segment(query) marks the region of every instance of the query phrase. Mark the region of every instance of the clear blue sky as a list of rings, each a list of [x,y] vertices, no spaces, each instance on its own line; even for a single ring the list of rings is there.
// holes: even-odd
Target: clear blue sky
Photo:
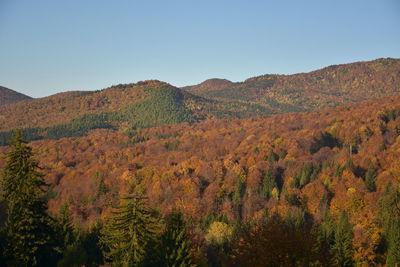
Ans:
[[[286,74],[309,71],[329,65],[386,57],[400,58],[400,0],[337,0],[333,1],[317,0],[244,1],[226,0],[146,0],[140,1],[104,0],[0,0],[0,84],[34,97],[40,97],[68,90],[91,90],[104,88],[113,84],[133,82],[149,79],[159,79],[177,86],[195,84],[209,78],[224,78],[236,81],[267,73],[281,73]]]

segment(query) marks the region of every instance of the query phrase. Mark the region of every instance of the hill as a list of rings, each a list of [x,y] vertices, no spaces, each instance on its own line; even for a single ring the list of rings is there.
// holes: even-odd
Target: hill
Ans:
[[[200,85],[189,87],[190,92],[206,97],[222,99],[249,101],[269,107],[277,112],[300,111],[312,110],[317,108],[332,107],[346,103],[359,102],[367,99],[399,94],[400,92],[400,59],[384,58],[376,60],[331,66],[318,70],[307,73],[303,73],[291,75],[265,75],[248,79],[243,82],[229,84],[225,83],[223,88],[211,85],[207,87]]]
[[[184,91],[169,84],[158,81],[144,81],[134,84],[121,84],[97,91],[64,92],[44,98],[34,99],[28,102],[10,104],[0,107],[0,145],[4,145],[16,128],[23,128],[27,140],[50,139],[56,139],[64,137],[81,136],[85,134],[90,130],[100,128],[111,128],[125,131],[131,129],[185,122],[193,122],[216,118],[233,118],[248,117],[260,114],[271,114],[272,111],[256,104],[233,101],[228,102],[203,98]]]
[[[0,106],[0,145],[5,145],[15,128],[23,128],[28,140],[53,139],[86,135],[88,131],[100,128],[121,130],[125,132],[141,128],[186,122],[192,123],[210,119],[229,119],[244,118],[290,112],[306,111],[366,100],[372,98],[395,95],[400,92],[400,59],[378,59],[378,60],[333,66],[308,73],[289,75],[266,75],[248,79],[240,84],[221,79],[210,79],[198,85],[181,89],[164,82],[154,80],[128,84],[119,84],[102,90],[94,91],[66,92],[42,98]]]
[[[12,103],[18,102],[24,100],[31,99],[31,97],[25,95],[12,90],[5,87],[0,86],[0,106]]]
[[[225,79],[221,79],[213,78],[214,79],[209,79],[197,85],[183,87],[182,89],[187,91],[199,93],[223,89],[233,85],[234,84],[230,81]]]
[[[260,220],[269,214],[278,213],[282,215],[305,214],[317,222],[323,221],[327,212],[336,222],[341,211],[348,212],[354,232],[354,257],[357,264],[369,266],[378,264],[382,256],[377,248],[382,241],[382,229],[377,222],[378,216],[378,202],[389,182],[396,187],[400,184],[400,95],[304,113],[293,113],[234,120],[208,120],[194,124],[181,123],[148,128],[132,131],[128,135],[105,129],[92,131],[88,136],[82,137],[35,141],[31,144],[50,185],[50,212],[56,212],[63,203],[68,203],[75,221],[80,224],[89,224],[110,214],[111,204],[116,204],[117,195],[142,191],[149,199],[150,205],[164,214],[176,208],[181,210],[195,223],[197,232],[204,237],[212,221],[223,221],[230,225]],[[6,152],[8,147],[0,147],[0,153]]]

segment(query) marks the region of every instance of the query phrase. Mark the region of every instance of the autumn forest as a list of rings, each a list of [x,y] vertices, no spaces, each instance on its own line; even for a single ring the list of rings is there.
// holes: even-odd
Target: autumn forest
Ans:
[[[0,86],[0,164],[1,168],[0,237],[0,266],[341,266],[400,266],[400,59],[385,58],[376,60],[331,66],[313,72],[290,75],[264,75],[236,83],[222,79],[210,79],[200,84],[179,88],[167,83],[155,80],[111,86],[102,90],[65,92],[43,98],[33,99]]]

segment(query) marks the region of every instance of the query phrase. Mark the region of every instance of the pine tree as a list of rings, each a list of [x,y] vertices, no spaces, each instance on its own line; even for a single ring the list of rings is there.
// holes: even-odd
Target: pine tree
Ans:
[[[263,196],[268,199],[271,197],[271,193],[273,189],[278,187],[276,182],[276,178],[273,172],[273,170],[269,169],[266,173],[264,177],[262,186],[261,191],[262,196]]]
[[[58,267],[67,266],[73,266],[81,258],[77,254],[79,253],[72,253],[72,251],[75,252],[76,243],[78,243],[74,233],[74,229],[72,224],[71,213],[66,202],[61,207],[56,218],[59,236],[61,241],[63,254],[61,259],[57,264]],[[80,250],[81,253],[85,251]],[[67,261],[71,258],[72,260]]]
[[[148,208],[144,205],[144,198],[139,196],[128,196],[121,198],[121,205],[117,207],[112,216],[106,224],[102,234],[101,241],[104,247],[104,257],[115,266],[140,266],[142,263],[146,253],[147,244],[153,240],[158,230],[158,224]]]
[[[376,177],[376,171],[372,164],[371,164],[367,170],[365,178],[365,182],[367,189],[371,192],[375,191],[376,189],[375,181]]]
[[[1,187],[3,191],[3,198],[7,204],[7,218],[5,226],[5,234],[6,244],[4,250],[5,257],[9,265],[13,266],[17,265],[26,266],[39,266],[53,265],[58,255],[57,239],[54,229],[54,221],[46,212],[47,206],[43,196],[45,192],[44,187],[46,185],[42,174],[38,171],[39,167],[37,162],[33,158],[32,149],[23,140],[22,134],[19,129],[11,141],[11,147],[8,153],[1,183]]]
[[[67,203],[64,203],[61,207],[59,213],[57,217],[57,222],[60,229],[59,232],[63,241],[63,247],[66,248],[67,246],[72,244],[75,240],[73,225],[72,226],[71,212],[69,211],[69,207]]]
[[[332,258],[331,248],[333,247],[334,243],[335,225],[327,207],[323,207],[322,214],[321,224],[317,230],[318,232],[318,236],[317,240],[318,242],[318,246],[321,250],[321,253],[326,262],[326,266],[330,266],[331,260],[332,262],[331,256]]]
[[[388,247],[386,261],[387,266],[396,266],[400,265],[400,217],[398,216],[397,220],[392,220],[388,226],[387,225],[386,233],[385,235],[388,242]]]
[[[193,266],[193,260],[192,256],[190,252],[190,246],[185,222],[183,216],[180,212],[174,212],[166,219],[166,228],[164,232],[161,236],[160,241],[158,248],[157,255],[157,262],[154,264],[150,264],[150,266],[171,267],[178,267]]]
[[[334,236],[334,243],[332,247],[333,260],[336,266],[341,266],[345,267],[354,265],[353,256],[353,249],[352,240],[354,236],[352,226],[349,222],[349,220],[347,215],[343,210],[340,215],[339,220],[336,226]]]
[[[381,224],[384,228],[383,235],[386,242],[387,248],[386,266],[396,266],[396,264],[400,264],[400,193],[390,183],[386,186],[379,203],[379,217]]]

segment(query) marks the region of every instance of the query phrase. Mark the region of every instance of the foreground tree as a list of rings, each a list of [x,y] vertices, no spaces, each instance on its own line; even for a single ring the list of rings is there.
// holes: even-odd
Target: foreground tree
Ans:
[[[313,230],[312,222],[306,222],[299,224],[294,220],[285,220],[277,215],[273,215],[267,222],[260,225],[256,225],[254,229],[243,231],[237,240],[236,244],[233,246],[229,266],[322,266],[329,266],[330,259],[325,257],[319,246],[316,233]]]
[[[350,224],[348,216],[343,210],[340,215],[339,220],[336,226],[334,234],[334,243],[332,247],[333,260],[335,265],[344,267],[349,266],[354,266],[353,253],[353,242],[352,242],[354,234],[353,233],[353,226]]]
[[[57,243],[57,237],[54,228],[54,221],[46,212],[47,208],[47,204],[44,199],[45,192],[44,187],[46,186],[42,174],[38,171],[39,167],[37,162],[33,158],[32,149],[23,140],[22,133],[18,130],[12,139],[10,150],[7,155],[7,159],[3,174],[1,181],[1,186],[3,193],[3,198],[6,202],[7,206],[7,217],[4,232],[5,243],[4,252],[5,259],[8,265],[13,266],[53,266],[59,254]]]
[[[113,215],[106,224],[102,234],[101,241],[103,245],[104,249],[103,251],[105,259],[113,264],[113,266],[141,266],[146,255],[147,246],[155,239],[156,234],[158,231],[158,225],[155,218],[144,204],[144,198],[139,196],[129,196],[121,198],[121,205],[117,207]]]
[[[384,230],[383,235],[385,242],[387,255],[386,256],[386,266],[397,266],[396,264],[400,265],[400,193],[390,182],[386,187],[379,202],[379,216],[381,224]]]
[[[174,212],[166,218],[166,227],[164,233],[161,235],[157,250],[155,254],[157,259],[151,263],[147,266],[181,267],[194,266],[194,262],[190,250],[190,245],[186,225],[182,213],[178,212]]]

